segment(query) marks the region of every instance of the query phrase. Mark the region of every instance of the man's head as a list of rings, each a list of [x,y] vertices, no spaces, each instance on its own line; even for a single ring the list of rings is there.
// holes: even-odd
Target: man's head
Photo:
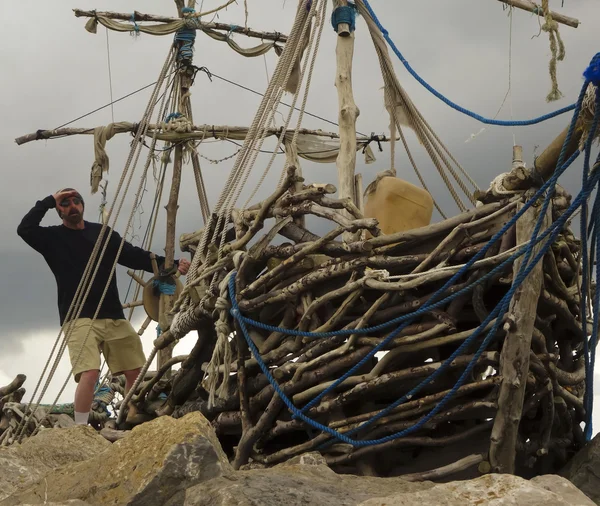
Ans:
[[[83,221],[84,203],[82,196],[78,191],[72,188],[65,188],[55,193],[56,208],[60,218],[61,218],[66,226],[76,226]]]

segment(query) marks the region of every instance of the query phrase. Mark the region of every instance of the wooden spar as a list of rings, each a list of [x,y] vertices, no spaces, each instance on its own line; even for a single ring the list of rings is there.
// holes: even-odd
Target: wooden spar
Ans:
[[[567,127],[537,158],[535,162],[535,167],[544,180],[549,179],[553,174],[559,159],[560,154],[568,133],[569,127]],[[565,154],[565,161],[577,150],[583,133],[580,121],[576,127],[570,142],[567,147]]]
[[[502,379],[499,392],[498,405],[498,412],[495,418],[491,436],[490,453],[490,464],[495,472],[515,474],[516,448],[520,422],[522,417],[526,385],[530,367],[530,358],[532,338],[537,311],[538,301],[542,288],[543,277],[542,262],[538,262],[529,275],[517,289],[512,298],[509,313],[509,320],[505,325],[507,333],[501,352],[499,372]],[[516,235],[517,245],[529,241],[538,219],[540,208],[532,206],[516,223]],[[514,262],[513,276],[516,277],[523,263],[522,257]],[[548,208],[544,222],[544,229],[551,225],[552,210]],[[539,243],[534,249],[532,259],[542,249]],[[525,204],[519,203],[520,209]]]
[[[539,6],[528,0],[498,0],[501,2],[506,4],[538,15],[543,17],[545,15]],[[557,12],[551,11],[550,13],[554,21],[576,28],[580,25],[580,21],[574,18],[566,16]]]
[[[283,43],[287,41],[287,36],[278,32],[261,32],[240,26],[223,23],[213,22],[199,22],[201,29],[209,29],[242,34],[252,38],[257,38],[263,40],[267,40]],[[132,13],[103,12],[87,11],[79,9],[73,9],[74,13],[76,17],[86,17],[93,18],[97,16],[102,16],[111,19],[126,21],[131,21]],[[145,21],[161,23],[170,23],[178,21],[180,19],[171,17],[146,14],[134,11],[133,16],[136,21]]]
[[[180,143],[175,146],[172,180],[168,202],[166,208],[166,231],[165,254],[165,263],[164,268],[167,273],[174,267],[176,222],[178,206],[178,200],[181,182],[183,159],[183,144]],[[160,310],[159,321],[160,327],[164,330],[168,329],[172,322],[171,310],[174,304],[174,295],[168,295],[161,292],[159,306]],[[175,86],[179,85],[178,96],[183,97],[187,95],[191,84],[191,80],[187,68],[185,67],[179,71],[179,79]],[[172,354],[175,343],[171,343],[170,345],[158,351],[157,365],[159,370],[172,358]],[[182,0],[181,5],[175,0],[176,5],[181,16],[183,15],[181,9],[184,5]],[[170,369],[165,372],[165,378],[170,378]]]
[[[175,134],[167,132],[157,134],[156,139],[165,141],[180,140],[200,140],[207,138],[227,139],[229,134],[240,134],[248,131],[248,127],[204,124],[191,126],[192,132],[185,134]],[[94,135],[94,128],[61,128],[50,130],[40,130],[15,138],[16,145],[21,145],[38,140],[46,140],[58,137],[63,137],[75,135]],[[299,135],[311,135],[339,140],[339,134],[324,131],[302,128],[298,130]],[[372,140],[376,142],[389,142],[389,138],[383,134],[370,137],[356,136],[357,144]],[[136,127],[134,123],[127,124],[121,123],[117,133],[124,133],[133,132]],[[161,125],[150,124],[146,136],[153,137],[156,129],[162,129]],[[280,135],[283,128],[268,128],[267,135]],[[289,130],[291,134],[295,130]]]
[[[566,127],[536,159],[534,164],[535,170],[540,177],[545,181],[549,179],[555,171],[557,163],[570,127]],[[514,170],[505,177],[503,181],[503,185],[505,189],[510,191],[517,190],[527,190],[534,182],[528,172],[521,167],[514,167]],[[581,118],[576,126],[571,139],[565,152],[565,162],[578,149],[583,131]]]
[[[348,24],[340,23],[337,27],[338,36],[336,50],[336,58],[337,68],[335,85],[338,93],[339,111],[340,149],[336,162],[338,173],[338,187],[340,199],[348,198],[355,202],[355,190],[354,177],[356,162],[356,121],[360,112],[354,100],[352,86],[352,65],[355,37]],[[348,6],[347,0],[334,0],[334,8]],[[350,241],[354,238],[350,232],[344,232],[344,241]],[[344,216],[349,217],[348,213],[344,211]]]

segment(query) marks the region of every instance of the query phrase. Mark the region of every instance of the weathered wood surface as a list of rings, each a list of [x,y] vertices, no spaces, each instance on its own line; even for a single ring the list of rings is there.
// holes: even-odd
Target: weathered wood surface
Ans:
[[[498,399],[498,411],[495,418],[492,432],[490,450],[490,462],[493,471],[514,474],[517,449],[517,441],[525,397],[525,392],[530,366],[530,354],[533,334],[543,279],[542,262],[538,262],[530,274],[516,290],[510,305],[508,319],[505,325],[506,335],[502,349],[499,372],[502,379]],[[516,244],[526,244],[531,239],[539,217],[540,207],[531,206],[516,223]],[[523,264],[524,258],[520,257],[513,265],[513,280],[517,276]],[[548,208],[540,234],[551,224],[551,207]],[[541,244],[533,248],[531,259],[535,258],[541,249]],[[524,205],[519,205],[520,210]]]
[[[336,162],[338,177],[339,199],[350,198],[356,205],[355,194],[356,142],[356,121],[360,113],[355,101],[352,86],[353,58],[355,41],[355,34],[347,24],[342,23],[337,27],[336,66],[336,74],[335,85],[338,93],[340,149]],[[340,7],[349,5],[347,0],[335,0],[334,5]],[[353,237],[352,233],[346,232],[343,239],[348,242],[352,241]],[[344,217],[348,217],[348,212],[343,212]]]

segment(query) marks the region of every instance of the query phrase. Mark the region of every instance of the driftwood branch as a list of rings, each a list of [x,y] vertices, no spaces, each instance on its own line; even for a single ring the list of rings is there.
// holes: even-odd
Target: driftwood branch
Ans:
[[[501,2],[506,4],[538,15],[539,16],[543,17],[544,13],[540,6],[529,0],[498,0]],[[577,19],[552,11],[550,12],[553,20],[559,23],[576,28],[578,27],[580,23]]]
[[[102,16],[111,19],[125,21],[131,21],[132,15],[136,21],[162,23],[173,23],[181,20],[178,18],[146,14],[135,11],[133,13],[127,13],[86,11],[79,9],[73,9],[75,16],[93,18],[97,16]],[[249,37],[283,43],[287,41],[287,36],[278,32],[261,32],[240,26],[223,23],[207,22],[200,22],[200,26],[198,29],[202,30],[209,29],[242,34]]]

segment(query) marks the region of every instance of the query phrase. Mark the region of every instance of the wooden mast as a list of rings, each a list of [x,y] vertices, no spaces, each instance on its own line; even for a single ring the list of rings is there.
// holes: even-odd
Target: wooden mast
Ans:
[[[348,198],[355,204],[356,130],[356,121],[360,113],[353,96],[352,83],[352,63],[354,51],[355,35],[349,24],[340,22],[337,27],[338,36],[336,50],[336,77],[335,84],[338,94],[339,114],[340,150],[336,162],[338,177],[338,192],[341,199]],[[334,8],[348,7],[348,0],[333,0]],[[353,240],[353,234],[349,232],[344,232],[343,237],[345,241]],[[349,214],[344,210],[345,215],[349,218]]]
[[[166,208],[167,217],[166,224],[165,263],[164,268],[167,273],[174,268],[176,222],[183,161],[183,146],[180,142],[175,148],[172,179],[169,199]],[[165,330],[170,327],[172,320],[170,313],[174,304],[175,296],[161,293],[160,298],[160,306],[159,325]],[[184,103],[191,85],[191,80],[186,65],[179,70],[179,101],[178,106],[185,115]],[[173,349],[176,343],[172,343],[159,351],[157,367],[160,370],[172,357]],[[179,16],[183,17],[184,0],[175,0]],[[169,370],[164,374],[167,378],[171,375]],[[196,3],[191,0],[190,4]]]

